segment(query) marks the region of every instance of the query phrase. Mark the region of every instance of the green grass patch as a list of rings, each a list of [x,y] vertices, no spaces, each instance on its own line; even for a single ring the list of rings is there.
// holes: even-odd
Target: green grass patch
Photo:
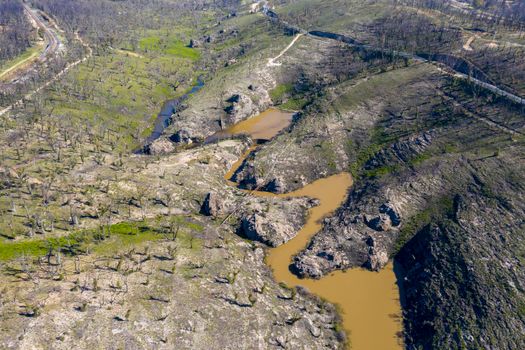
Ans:
[[[295,111],[301,110],[308,104],[308,100],[304,98],[292,98],[287,101],[279,106],[281,109]]]
[[[158,52],[166,54],[172,56],[184,58],[192,60],[198,60],[200,57],[200,53],[197,49],[191,48],[181,41],[173,37],[162,38],[158,36],[151,36],[143,38],[139,41],[139,47],[142,51],[147,52]]]
[[[429,205],[426,209],[420,211],[405,221],[400,231],[394,247],[395,256],[405,244],[421,229],[432,222],[451,215],[453,214],[454,206],[454,199],[450,196],[443,196]]]
[[[178,233],[177,238],[177,242],[179,242],[183,248],[189,249],[195,251],[199,251],[202,249],[203,245],[203,240],[194,236],[192,232],[182,231]]]
[[[62,252],[69,255],[91,252],[102,255],[111,254],[122,249],[148,241],[153,241],[171,237],[164,229],[157,228],[156,222],[140,221],[138,222],[123,222],[111,225],[109,229],[105,228],[103,233],[100,229],[93,229],[77,231],[63,237],[43,239],[30,239],[22,241],[8,241],[0,242],[0,261],[9,261],[21,256],[36,257],[43,256],[51,250]],[[201,249],[203,244],[202,239],[195,238],[193,233],[205,230],[203,226],[188,220],[184,217],[174,217],[182,229],[177,236],[177,240],[182,246],[197,251]]]
[[[0,78],[4,72],[19,64],[25,60],[26,60],[37,54],[41,48],[41,46],[40,45],[36,45],[31,47],[27,49],[20,55],[10,60],[4,61],[4,62],[0,64]]]
[[[99,241],[89,250],[97,254],[104,255],[109,255],[122,249],[123,248],[130,247],[145,242],[159,240],[165,237],[164,236],[161,231],[149,227],[145,225],[141,225],[136,223],[126,223],[128,222],[112,225],[110,231],[111,233],[109,238],[105,238],[103,241]]]
[[[424,152],[420,154],[419,154],[415,157],[411,159],[409,163],[413,166],[418,165],[426,161],[427,160],[431,159],[433,155],[429,152]]]
[[[64,82],[66,88],[62,89],[51,90],[47,98],[54,115],[67,117],[77,123],[83,124],[87,123],[95,125],[95,131],[100,124],[116,132],[113,142],[117,152],[124,152],[137,148],[141,143],[141,137],[146,138],[153,128],[154,120],[152,116],[157,114],[164,101],[178,97],[191,87],[190,85],[199,72],[193,71],[193,60],[164,53],[145,54],[144,58],[128,55],[124,52],[115,51],[109,54],[95,57],[92,66],[80,65],[65,77]],[[80,97],[71,99],[71,95]],[[176,92],[173,86],[178,86]]]
[[[0,242],[0,261],[9,261],[21,256],[27,256],[32,257],[45,255],[48,250],[46,249],[45,241],[41,240],[29,240],[31,241],[15,242]]]
[[[285,96],[293,92],[293,84],[279,84],[273,89],[269,92],[269,94],[272,100],[275,104],[277,104],[281,103]]]
[[[385,176],[394,172],[400,169],[400,165],[386,165],[380,167],[369,170],[365,170],[363,175],[370,178],[373,177],[380,177]]]

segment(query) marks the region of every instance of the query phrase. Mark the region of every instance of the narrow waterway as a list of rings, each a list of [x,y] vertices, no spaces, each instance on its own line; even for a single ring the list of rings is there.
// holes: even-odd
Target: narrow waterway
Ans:
[[[148,137],[145,142],[146,145],[149,144],[159,138],[162,134],[164,130],[169,124],[170,119],[177,111],[182,102],[200,90],[204,85],[203,80],[199,77],[196,82],[196,83],[190,90],[190,91],[178,98],[172,99],[165,102],[164,103],[155,121],[154,127],[151,133]]]
[[[319,199],[319,205],[310,209],[307,222],[295,238],[280,246],[269,250],[266,261],[273,271],[276,281],[285,283],[289,286],[304,286],[311,292],[339,306],[342,312],[343,325],[349,336],[352,349],[358,350],[377,349],[394,350],[403,348],[401,335],[402,329],[401,308],[395,274],[391,263],[380,272],[372,272],[362,269],[352,269],[345,272],[337,271],[319,280],[300,279],[289,271],[289,266],[293,257],[307,245],[312,236],[322,228],[321,220],[341,206],[352,183],[351,175],[342,173],[318,180],[297,191],[286,194],[276,194],[265,192],[253,191],[249,193],[256,196],[297,197],[309,197]],[[281,130],[290,124],[292,115],[273,109],[268,111],[228,129],[230,134],[248,133],[253,139],[271,139]],[[224,177],[228,181],[247,156],[255,150],[257,146],[252,146],[232,167]],[[266,133],[264,129],[268,124],[272,126]]]

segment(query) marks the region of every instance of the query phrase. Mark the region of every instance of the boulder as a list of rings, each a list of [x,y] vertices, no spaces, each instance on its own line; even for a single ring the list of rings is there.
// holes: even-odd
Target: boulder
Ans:
[[[206,196],[203,204],[201,208],[201,213],[208,216],[216,217],[224,214],[226,210],[225,209],[225,205],[222,199],[216,193],[210,192]]]
[[[381,269],[387,264],[389,259],[388,254],[385,250],[381,249],[376,249],[375,247],[371,247],[370,249],[370,253],[368,257],[368,261],[366,262],[365,266],[371,270],[377,271]]]
[[[348,264],[348,260],[343,252],[339,251],[334,247],[327,247],[325,250],[314,256],[308,255],[304,255],[296,256],[292,266],[294,273],[301,277],[306,277],[318,279],[333,269],[339,269]]]
[[[176,149],[175,148],[172,142],[169,140],[165,138],[159,138],[150,144],[145,147],[145,152],[148,154],[152,155],[156,155],[167,154],[172,152]]]
[[[191,48],[197,48],[201,46],[201,45],[200,41],[195,39],[191,39],[189,44],[188,47]]]
[[[367,226],[372,229],[379,232],[384,231],[386,231],[392,227],[392,223],[390,218],[391,217],[385,214],[380,214],[377,216],[372,216],[366,215],[364,216],[364,220]]]
[[[171,140],[176,143],[186,144],[188,145],[193,143],[190,132],[188,130],[182,129],[181,129],[171,136],[170,135],[170,140]]]
[[[252,240],[258,241],[273,247],[279,246],[292,238],[296,232],[293,227],[293,226],[278,222],[276,222],[270,218],[265,217],[262,213],[256,212],[242,217],[240,231],[245,237]]]
[[[258,112],[257,106],[255,106],[252,100],[248,96],[241,94],[234,94],[225,101],[231,104],[224,109],[228,116],[227,118],[230,125],[235,124],[245,119]]]
[[[322,277],[324,273],[323,272],[326,268],[326,261],[315,256],[303,255],[295,258],[292,267],[294,273],[301,277],[308,276],[309,278],[318,279]]]

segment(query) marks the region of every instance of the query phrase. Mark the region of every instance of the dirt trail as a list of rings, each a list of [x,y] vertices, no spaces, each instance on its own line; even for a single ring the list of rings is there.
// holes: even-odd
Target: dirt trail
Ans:
[[[30,22],[34,29],[42,29],[44,32],[45,41],[43,45],[40,42],[35,45],[37,46],[41,46],[38,51],[36,51],[28,57],[19,62],[0,73],[0,79],[3,79],[7,77],[15,71],[27,66],[39,56],[41,60],[45,57],[56,38],[40,19],[34,14],[28,6],[24,4],[25,13]],[[55,49],[59,47],[56,45]]]
[[[28,57],[12,66],[0,73],[0,80],[4,79],[8,79],[10,74],[12,73],[35,60],[39,54],[39,52],[37,51],[33,53]],[[41,45],[40,43],[36,45]]]
[[[463,49],[467,51],[473,51],[471,45],[476,38],[477,37],[476,35],[472,35],[463,46]]]
[[[276,61],[284,55],[289,49],[293,47],[293,46],[297,41],[303,34],[301,33],[299,34],[297,34],[290,44],[277,55],[276,57],[272,58],[269,59],[267,65],[269,67],[275,66],[279,66],[282,64],[277,62]]]
[[[92,56],[93,52],[92,48],[75,32],[75,37],[86,49],[88,53],[83,58],[73,62],[67,64],[65,68],[59,72],[52,78],[34,90],[28,93],[22,98],[11,105],[7,107],[0,111],[0,116],[2,116],[9,112],[15,107],[22,104],[26,100],[28,100],[48,86],[55,82],[71,69],[81,63],[85,62],[88,58]]]

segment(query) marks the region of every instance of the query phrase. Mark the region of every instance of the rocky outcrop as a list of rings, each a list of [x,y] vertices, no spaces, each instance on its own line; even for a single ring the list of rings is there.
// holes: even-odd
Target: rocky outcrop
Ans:
[[[145,152],[146,154],[155,155],[160,155],[172,153],[175,149],[175,147],[173,143],[169,140],[165,138],[159,138],[150,144],[146,146],[145,147]]]
[[[220,198],[218,194],[210,191],[207,195],[201,208],[201,213],[208,216],[217,217],[225,214],[226,210],[226,206],[222,198]]]
[[[410,218],[418,212],[434,204],[435,198],[441,198],[446,195],[447,191],[456,186],[461,186],[461,180],[453,185],[445,181],[442,177],[456,167],[467,166],[464,162],[449,159],[446,164],[435,165],[433,171],[429,168],[427,173],[410,174],[406,172],[398,179],[373,179],[356,184],[352,190],[344,206],[337,212],[335,216],[325,221],[325,225],[322,231],[314,237],[310,245],[296,257],[294,264],[299,275],[308,277],[311,270],[318,270],[314,277],[318,277],[335,269],[356,267],[361,266],[374,270],[378,270],[385,266],[395,249],[401,231]],[[330,259],[334,251],[343,256],[337,260]]]
[[[195,39],[191,39],[188,45],[189,48],[198,48],[202,46],[202,42],[199,40]]]
[[[171,136],[170,135],[170,140],[176,143],[180,144],[184,144],[188,145],[193,143],[190,132],[189,131],[185,129],[181,129]]]
[[[263,191],[277,193],[285,193],[290,192],[285,181],[281,177],[277,176],[269,180],[267,180],[258,176],[255,168],[252,162],[256,153],[256,151],[248,157],[234,174],[231,181],[238,183],[241,188],[252,190],[257,189]]]
[[[252,240],[261,242],[273,247],[279,246],[295,236],[297,232],[295,227],[274,221],[260,212],[251,214],[243,218],[241,222],[241,227],[240,229],[243,235]]]
[[[369,269],[377,271],[382,268],[388,263],[389,259],[389,254],[386,247],[378,239],[373,236],[369,236],[366,240],[366,244],[368,248],[368,259],[363,266]]]
[[[249,239],[261,242],[272,247],[276,247],[286,242],[294,237],[302,227],[306,221],[307,209],[318,204],[319,201],[305,198],[290,198],[286,200],[274,202],[272,206],[262,207],[254,204],[248,205],[240,219],[239,234]]]
[[[342,269],[348,266],[349,262],[345,253],[336,247],[328,247],[314,256],[312,255],[305,255],[300,258],[296,257],[293,262],[291,268],[294,273],[302,277],[318,279],[324,276],[329,271],[336,269]]]
[[[227,101],[229,104],[225,109],[227,116],[226,120],[228,125],[232,125],[237,123],[245,119],[254,114],[254,110],[258,110],[251,99],[247,95],[241,94],[233,94]]]

